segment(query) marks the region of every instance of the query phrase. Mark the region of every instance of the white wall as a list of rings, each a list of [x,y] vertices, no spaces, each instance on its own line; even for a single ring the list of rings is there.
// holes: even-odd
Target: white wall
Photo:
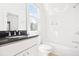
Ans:
[[[42,37],[43,42],[47,41],[48,43],[49,41],[52,42],[53,41],[54,42],[65,45],[71,47],[75,47],[73,46],[79,45],[74,43],[71,41],[75,41],[75,40],[79,41],[78,39],[79,39],[78,35],[77,38],[75,34],[78,30],[79,32],[79,19],[78,14],[79,16],[79,12],[78,9],[79,11],[79,6],[78,6],[75,8],[72,7],[76,4],[50,4],[46,5],[48,4],[42,4],[47,7],[45,7],[47,11],[46,13],[44,9],[42,11],[42,16],[41,14],[42,18],[41,20],[42,24],[41,27],[42,25],[41,29],[42,27],[41,31],[42,29],[42,35],[43,39]],[[66,7],[65,11],[64,8],[64,7]],[[46,14],[47,12],[47,16]]]
[[[19,21],[18,19],[19,23],[18,29],[21,30],[26,30],[26,5],[22,3],[3,3],[5,4],[0,4],[0,19],[1,17],[0,24],[0,30],[6,30],[7,28],[7,17],[6,19],[7,13],[11,13],[15,14],[19,16]]]
[[[6,21],[4,19],[4,8],[1,4],[0,6],[0,31],[5,30],[6,30],[6,23],[5,25]]]

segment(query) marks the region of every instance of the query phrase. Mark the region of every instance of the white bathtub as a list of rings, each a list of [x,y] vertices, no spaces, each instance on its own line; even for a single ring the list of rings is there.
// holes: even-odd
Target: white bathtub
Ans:
[[[79,47],[78,46],[76,47],[69,47],[59,44],[54,43],[50,43],[50,45],[53,45],[51,46],[55,48],[55,53],[53,53],[59,56],[79,56]]]

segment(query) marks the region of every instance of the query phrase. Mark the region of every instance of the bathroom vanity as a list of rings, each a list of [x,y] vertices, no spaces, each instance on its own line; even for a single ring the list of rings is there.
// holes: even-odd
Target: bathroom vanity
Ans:
[[[12,41],[13,42],[9,42],[5,43],[3,41],[3,44],[0,44],[0,56],[32,56],[36,55],[34,56],[38,55],[37,51],[38,52],[37,46],[38,48],[39,36],[38,35],[32,36],[29,35],[29,36],[24,37],[26,36],[19,36],[13,37],[9,38],[11,37],[5,38],[4,39],[5,42],[8,38],[8,41]],[[13,40],[14,40],[15,41],[13,41]]]
[[[27,4],[23,3],[18,4],[20,3],[9,4],[9,3],[7,4],[0,4],[0,20],[1,18],[0,23],[1,21],[0,26],[0,56],[34,56],[38,55],[38,50],[39,40],[40,42],[39,37],[39,25],[38,27],[39,23],[39,19],[41,18],[37,17],[34,17],[37,16],[37,14],[40,14],[37,12],[35,12],[34,11],[35,16],[32,17],[31,18],[33,12],[32,12],[30,16],[30,12],[27,14]],[[34,9],[35,11],[40,9],[35,5],[33,6],[35,6]],[[32,10],[33,9],[29,10],[32,11]],[[29,7],[30,9],[30,6]]]

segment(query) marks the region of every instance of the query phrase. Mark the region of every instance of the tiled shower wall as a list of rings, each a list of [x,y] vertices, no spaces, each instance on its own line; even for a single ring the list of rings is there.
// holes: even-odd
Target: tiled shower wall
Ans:
[[[43,8],[42,14],[44,14],[40,16],[43,16],[41,22],[42,20],[42,29],[44,29],[40,32],[42,32],[42,39],[44,43],[45,41],[48,42],[52,42],[52,41],[57,43],[60,44],[71,47],[79,46],[79,44],[78,46],[79,36],[76,34],[79,30],[79,5],[76,6],[76,8],[72,7],[76,4],[72,3],[65,3],[61,4],[62,3],[58,4],[50,4],[46,5],[48,4],[43,4],[46,11],[45,12]],[[72,42],[74,41],[77,41],[77,43]]]

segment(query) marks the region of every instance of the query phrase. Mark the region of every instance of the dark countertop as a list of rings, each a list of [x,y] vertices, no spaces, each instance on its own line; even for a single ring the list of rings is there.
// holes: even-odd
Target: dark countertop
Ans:
[[[2,46],[2,45],[14,42],[24,40],[34,38],[39,36],[40,35],[35,35],[31,36],[33,35],[29,36],[31,35],[25,36],[24,34],[24,37],[22,37],[10,38],[11,37],[0,38],[0,46]]]

